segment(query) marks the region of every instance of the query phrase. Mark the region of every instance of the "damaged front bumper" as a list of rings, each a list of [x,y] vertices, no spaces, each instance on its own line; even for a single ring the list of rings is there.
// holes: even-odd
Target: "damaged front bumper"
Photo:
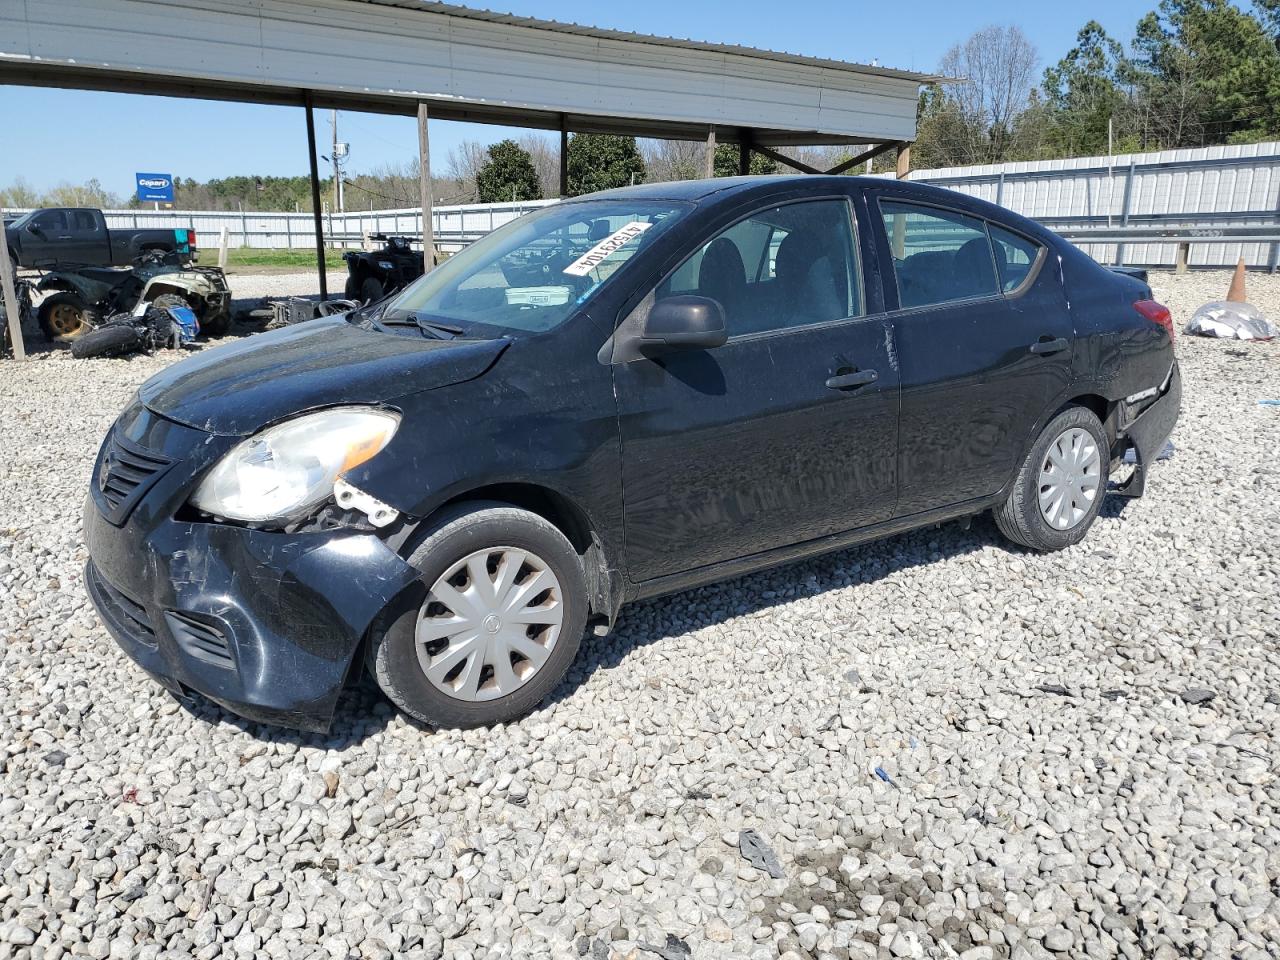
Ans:
[[[136,410],[118,421],[101,452],[83,522],[89,558],[85,573],[87,590],[101,618],[120,647],[149,674],[177,696],[199,693],[248,719],[313,731],[325,731],[362,642],[373,620],[417,578],[417,572],[375,534],[344,529],[289,533],[183,519],[180,509],[195,473],[221,450],[204,434]],[[112,495],[112,457],[138,457],[142,453],[166,464],[122,502]]]
[[[1130,477],[1112,492],[1122,496],[1141,497],[1145,491],[1147,472],[1165,446],[1179,416],[1182,393],[1179,367],[1175,360],[1164,383],[1157,389],[1155,399],[1143,398],[1134,403],[1122,402],[1117,409],[1117,443],[1122,448],[1131,446],[1135,452],[1136,463]]]

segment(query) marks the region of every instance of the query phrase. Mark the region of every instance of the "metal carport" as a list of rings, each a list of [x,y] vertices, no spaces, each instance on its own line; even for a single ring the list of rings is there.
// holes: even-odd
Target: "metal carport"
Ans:
[[[322,292],[327,295],[312,111],[316,107],[418,116],[425,256],[432,265],[431,195],[426,126],[428,117],[560,130],[561,178],[563,189],[569,131],[708,141],[707,171],[715,142],[737,143],[744,173],[753,149],[808,172],[819,172],[777,154],[780,145],[863,144],[870,149],[835,169],[839,172],[896,147],[902,173],[915,132],[919,86],[939,78],[917,73],[730,45],[628,33],[413,0],[116,0],[0,0],[0,84],[45,86],[300,106],[307,112],[313,199]]]

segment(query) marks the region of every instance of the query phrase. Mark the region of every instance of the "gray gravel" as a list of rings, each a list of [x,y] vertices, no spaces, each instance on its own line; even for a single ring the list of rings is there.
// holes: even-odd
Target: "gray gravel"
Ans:
[[[81,585],[80,508],[97,442],[137,384],[179,356],[76,362],[60,351],[0,370],[0,684],[0,957],[410,957],[772,958],[953,957],[1280,957],[1280,603],[1280,410],[1256,402],[1280,396],[1280,345],[1180,339],[1178,343],[1187,391],[1175,458],[1157,469],[1143,501],[1109,501],[1086,543],[1050,558],[1007,549],[989,520],[954,524],[631,608],[614,637],[589,644],[552,703],[520,723],[492,730],[428,732],[405,721],[368,687],[345,698],[331,736],[298,735],[245,723],[209,705],[189,714],[125,660],[92,614]],[[1154,278],[1180,320],[1227,287],[1222,273]],[[776,854],[784,876],[776,881],[741,857],[738,833],[750,828]],[[1280,317],[1280,280],[1250,277],[1255,304]]]

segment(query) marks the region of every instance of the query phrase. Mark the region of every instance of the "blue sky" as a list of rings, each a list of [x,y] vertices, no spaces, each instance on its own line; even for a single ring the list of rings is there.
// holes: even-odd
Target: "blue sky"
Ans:
[[[929,71],[949,47],[987,24],[1017,24],[1038,48],[1043,64],[1056,61],[1070,48],[1080,27],[1090,19],[1098,19],[1112,35],[1127,42],[1139,18],[1156,5],[1156,0],[1116,0],[1078,5],[1017,0],[919,0],[908,4],[868,3],[863,0],[733,0],[646,0],[642,3],[607,5],[585,0],[494,0],[492,8],[521,14],[634,31],[764,47],[777,50]],[[108,190],[124,195],[132,193],[135,170],[158,171],[201,180],[235,174],[297,175],[307,171],[304,113],[298,109],[86,92],[13,87],[0,89],[0,128],[6,131],[0,154],[0,187],[21,176],[38,189],[97,177]],[[341,138],[351,143],[350,171],[357,172],[407,160],[417,149],[413,119],[342,112],[339,118]],[[433,168],[443,172],[448,152],[465,138],[491,142],[513,133],[504,128],[434,121],[430,130]],[[328,112],[317,112],[317,137],[323,144],[329,137]]]

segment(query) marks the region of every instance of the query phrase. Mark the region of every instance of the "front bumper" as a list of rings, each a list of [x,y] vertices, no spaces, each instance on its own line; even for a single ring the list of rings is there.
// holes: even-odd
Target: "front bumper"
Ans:
[[[1133,473],[1124,484],[1113,492],[1123,496],[1140,497],[1144,494],[1147,469],[1154,463],[1167,442],[1179,416],[1182,393],[1179,367],[1175,361],[1171,367],[1167,381],[1154,401],[1140,410],[1130,421],[1119,423],[1119,435],[1130,443],[1135,450],[1136,464]]]
[[[180,697],[196,692],[251,720],[315,731],[326,730],[356,654],[369,627],[381,611],[417,579],[417,573],[376,535],[343,530],[294,534],[175,519],[175,505],[185,502],[197,457],[178,460],[120,516],[104,509],[99,496],[91,495],[86,501],[84,527],[89,556],[85,585],[98,613],[119,646],[155,679]],[[165,421],[161,433],[169,438],[191,432]],[[173,456],[172,442],[164,451]]]

